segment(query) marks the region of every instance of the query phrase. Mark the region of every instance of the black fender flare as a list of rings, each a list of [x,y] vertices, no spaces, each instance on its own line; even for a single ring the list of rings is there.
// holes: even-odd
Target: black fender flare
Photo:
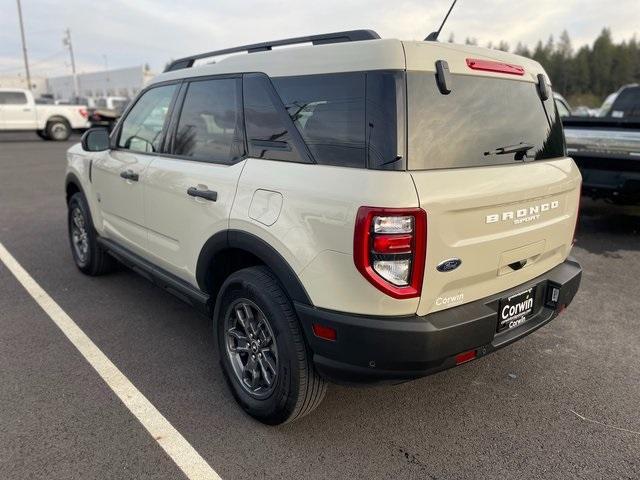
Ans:
[[[313,305],[302,283],[293,269],[277,250],[257,236],[243,231],[230,229],[216,233],[206,241],[197,260],[196,271],[196,280],[199,287],[202,291],[207,291],[207,277],[210,267],[216,256],[228,249],[244,250],[255,256],[271,270],[282,285],[292,301],[312,306]]]
[[[81,192],[85,194],[81,181],[75,173],[70,172],[66,175],[64,184],[65,186],[65,194],[67,193],[69,185],[72,184]],[[68,202],[68,198],[67,196],[67,200]]]

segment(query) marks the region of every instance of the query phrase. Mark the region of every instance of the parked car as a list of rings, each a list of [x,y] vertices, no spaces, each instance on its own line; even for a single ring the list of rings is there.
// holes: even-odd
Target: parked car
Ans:
[[[560,117],[566,117],[572,115],[572,110],[567,100],[560,94],[556,92],[553,92],[553,95]]]
[[[296,420],[316,408],[325,394],[327,381],[358,383],[407,381],[474,360],[518,340],[555,318],[572,300],[580,284],[581,267],[570,255],[578,212],[581,176],[572,159],[566,157],[562,130],[546,75],[538,62],[507,53],[470,46],[386,39],[369,30],[342,32],[251,45],[179,59],[139,94],[109,137],[105,129],[92,129],[68,153],[66,192],[71,250],[78,269],[91,276],[108,272],[115,257],[212,317],[222,369],[235,397],[245,412],[271,425]],[[196,59],[232,54],[213,64],[194,66]],[[311,45],[280,49],[275,47],[302,43]]]
[[[123,113],[131,100],[125,97],[102,97],[95,100],[96,108],[91,111],[90,117],[92,126],[96,127],[101,126],[107,128],[110,132],[117,121]]]
[[[587,118],[569,117],[563,119],[568,150],[580,168],[583,178],[583,193],[594,198],[603,198],[621,204],[640,204],[640,85],[634,84],[623,87],[614,95],[606,98],[598,118]]]
[[[95,108],[103,110],[113,110],[123,112],[131,101],[128,97],[120,97],[110,96],[108,97],[100,97],[95,100]]]
[[[82,105],[65,106],[59,105],[37,104],[30,90],[1,88],[0,93],[0,131],[35,131],[42,139],[60,141],[68,139],[73,130],[81,130],[89,128],[87,107]]]

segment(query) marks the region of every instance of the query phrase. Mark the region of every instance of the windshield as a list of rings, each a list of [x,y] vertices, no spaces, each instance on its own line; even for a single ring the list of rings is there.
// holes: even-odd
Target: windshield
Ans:
[[[409,170],[417,170],[468,167],[514,163],[519,160],[535,160],[555,158],[565,156],[562,127],[552,98],[543,103],[539,97],[534,83],[468,75],[452,75],[452,92],[447,95],[441,94],[437,86],[434,73],[425,72],[409,72],[407,78],[408,92]]]

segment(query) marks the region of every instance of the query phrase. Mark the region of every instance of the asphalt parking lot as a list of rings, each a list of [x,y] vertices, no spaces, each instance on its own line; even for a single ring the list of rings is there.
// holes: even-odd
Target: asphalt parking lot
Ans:
[[[640,478],[640,209],[584,200],[575,255],[584,266],[583,284],[572,306],[558,319],[521,341],[494,354],[441,374],[393,387],[352,388],[332,385],[320,409],[297,423],[275,428],[257,423],[237,408],[218,367],[208,319],[125,268],[102,278],[86,278],[75,268],[68,248],[63,183],[66,149],[72,143],[50,143],[28,135],[0,136],[0,242],[223,479],[268,478],[376,479],[381,478]],[[177,467],[2,263],[0,263],[0,479],[184,479]]]

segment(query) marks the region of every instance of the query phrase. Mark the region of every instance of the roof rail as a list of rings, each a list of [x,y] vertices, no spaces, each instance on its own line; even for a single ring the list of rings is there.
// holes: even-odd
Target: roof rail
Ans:
[[[195,61],[200,59],[233,53],[242,52],[252,53],[259,52],[268,51],[275,47],[305,43],[311,43],[315,45],[358,41],[380,39],[380,37],[374,30],[353,30],[347,31],[291,38],[236,47],[220,50],[208,52],[179,59],[172,62],[165,68],[164,72],[193,67]]]

